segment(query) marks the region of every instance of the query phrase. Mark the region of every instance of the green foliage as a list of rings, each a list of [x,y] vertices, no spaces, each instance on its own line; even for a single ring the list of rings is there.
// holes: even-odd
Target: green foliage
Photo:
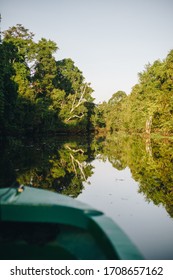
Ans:
[[[104,102],[100,104],[95,106],[94,113],[92,117],[92,122],[95,128],[97,129],[101,128],[105,128],[106,126],[106,116],[107,108],[107,104],[108,103]]]
[[[56,77],[54,82],[55,82],[56,87],[66,92],[66,95],[73,94],[74,94],[81,91],[81,84],[82,86],[84,82],[84,78],[81,71],[75,66],[73,61],[69,58],[67,59],[62,59],[64,60],[57,61],[57,72]]]
[[[56,73],[56,62],[54,56],[53,58],[53,54],[57,49],[57,48],[56,44],[52,41],[42,38],[37,44],[36,47],[36,53],[34,63],[35,63],[33,71],[34,73],[32,80],[35,89],[38,96],[40,95],[45,97],[47,95],[49,96],[54,87],[53,82],[54,77],[55,79]]]
[[[4,32],[4,38],[1,46],[1,62],[0,67],[2,71],[0,83],[0,109],[1,129],[4,134],[26,134],[69,131],[73,132],[78,131],[87,131],[91,113],[88,104],[93,102],[91,95],[92,91],[91,87],[86,83],[81,71],[76,67],[71,59],[65,59],[61,61],[56,61],[54,55],[58,48],[55,42],[43,38],[36,43],[33,39],[35,35],[19,24],[10,28]]]
[[[87,103],[92,103],[93,99],[91,96],[92,90],[89,84],[84,82],[84,78],[81,71],[76,67],[71,59],[64,59],[57,62],[57,74],[54,80],[55,86],[59,88],[64,95],[59,110],[59,116],[61,120],[67,125],[74,126],[83,124],[85,128],[88,121],[88,114],[90,114],[89,107],[88,109]]]
[[[139,73],[139,83],[133,87],[130,95],[126,97],[125,92],[119,91],[113,95],[106,105],[104,104],[105,109],[102,118],[107,129],[112,132],[119,131],[144,133],[158,132],[164,134],[169,134],[173,133],[173,50],[171,50],[164,61],[157,60],[152,64],[145,65],[145,70],[141,73]],[[103,104],[101,104],[99,108],[102,108]]]
[[[127,97],[126,93],[122,91],[119,91],[113,94],[113,95],[108,102],[109,103],[104,102],[100,104],[96,107],[95,113],[95,117],[93,121],[95,125],[98,129],[106,127],[107,130],[113,132],[124,129],[123,126],[124,125],[123,120],[123,114]]]
[[[3,69],[4,55],[2,45],[0,45],[0,74],[1,72],[0,77],[0,124],[1,126],[3,122],[4,108],[4,86],[3,82],[4,76],[4,67]],[[2,129],[1,127],[0,129]]]
[[[126,93],[123,91],[119,91],[115,93],[114,93],[110,99],[109,98],[108,104],[111,105],[117,105],[126,97]]]
[[[123,129],[123,125],[122,120],[123,122],[123,115],[122,117],[123,111],[123,105],[126,99],[126,93],[122,91],[119,91],[115,93],[108,102],[107,115],[106,122],[106,126],[107,126],[109,130],[114,131],[122,130]]]
[[[82,73],[70,58],[56,61],[54,55],[58,48],[55,42],[43,38],[36,43],[34,40],[34,34],[20,24],[5,30],[3,41],[0,47],[0,68],[1,72],[0,83],[0,130],[5,134],[19,134],[57,132],[75,132],[88,131],[94,129],[105,129],[112,132],[120,131],[145,133],[158,132],[164,134],[168,134],[173,133],[173,50],[170,51],[165,60],[162,61],[158,60],[151,64],[146,65],[144,71],[139,74],[139,83],[133,87],[130,95],[128,97],[123,91],[119,91],[113,94],[109,101],[98,105],[93,104],[92,91],[90,84],[86,83]]]

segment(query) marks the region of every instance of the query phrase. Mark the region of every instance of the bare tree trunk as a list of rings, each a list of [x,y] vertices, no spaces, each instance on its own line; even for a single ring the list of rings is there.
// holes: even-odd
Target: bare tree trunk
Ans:
[[[150,136],[149,135],[146,139],[146,150],[147,154],[150,154],[148,155],[152,157],[152,149]]]
[[[148,120],[147,118],[146,125],[146,133],[149,134],[151,133],[152,120],[152,116],[150,116]]]

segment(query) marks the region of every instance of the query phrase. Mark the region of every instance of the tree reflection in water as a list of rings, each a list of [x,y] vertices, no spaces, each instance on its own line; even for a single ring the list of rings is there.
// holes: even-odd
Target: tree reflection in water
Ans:
[[[0,187],[12,186],[14,182],[25,185],[32,185],[33,187],[47,189],[71,196],[76,197],[81,193],[84,188],[84,183],[87,182],[94,172],[94,168],[91,161],[98,157],[103,161],[109,160],[113,167],[118,170],[122,170],[129,166],[133,179],[139,183],[139,192],[143,194],[148,201],[152,201],[157,205],[162,204],[165,208],[171,217],[173,217],[173,147],[172,143],[173,139],[169,138],[160,138],[156,137],[148,138],[144,136],[131,136],[127,135],[113,134],[103,138],[96,137],[92,139],[78,137],[74,139],[58,137],[50,140],[46,139],[41,141],[25,143],[11,139],[6,147],[1,149],[1,154],[0,167],[1,171],[0,176]]]

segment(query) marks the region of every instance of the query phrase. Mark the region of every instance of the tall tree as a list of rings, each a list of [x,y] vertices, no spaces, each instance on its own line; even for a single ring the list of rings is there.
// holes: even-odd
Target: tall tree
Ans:
[[[75,125],[78,124],[84,124],[84,122],[86,127],[88,113],[90,107],[87,106],[88,103],[92,103],[94,99],[92,98],[91,94],[93,91],[89,84],[85,82],[82,72],[75,66],[74,62],[70,59],[64,59],[57,62],[57,73],[55,81],[55,86],[65,93],[62,100],[59,115],[62,120],[67,124]]]
[[[56,77],[55,82],[56,87],[66,92],[66,95],[73,94],[74,94],[79,91],[80,91],[82,85],[84,81],[84,78],[82,73],[74,63],[75,62],[71,59],[69,58],[67,59],[62,59],[64,60],[57,61],[57,73]]]

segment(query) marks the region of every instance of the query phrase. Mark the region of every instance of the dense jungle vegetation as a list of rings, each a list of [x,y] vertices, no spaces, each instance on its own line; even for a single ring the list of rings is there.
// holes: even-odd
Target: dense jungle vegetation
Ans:
[[[160,133],[166,135],[173,134],[173,50],[171,50],[163,61],[158,60],[151,64],[146,65],[144,71],[138,74],[139,78],[139,83],[132,88],[130,95],[126,95],[124,91],[119,91],[112,95],[112,96],[108,102],[104,102],[97,107],[98,112],[97,115],[99,116],[96,121],[96,125],[100,127],[106,127],[106,129],[112,132],[123,131],[130,133],[134,132],[141,133]]]
[[[34,40],[34,34],[20,24],[18,24],[3,32],[3,39],[0,45],[0,129],[1,135],[13,135],[17,136],[50,133],[68,132],[73,133],[96,131],[103,129],[110,132],[123,131],[130,133],[136,132],[141,133],[161,133],[167,135],[173,133],[173,50],[171,50],[163,61],[158,60],[151,64],[146,65],[145,70],[139,74],[139,82],[133,87],[129,96],[123,91],[115,92],[108,102],[104,102],[98,105],[94,103],[94,99],[92,95],[93,90],[71,58],[66,58],[57,62],[54,55],[58,48],[55,42],[43,38],[36,42]]]
[[[17,25],[4,32],[4,37],[0,49],[0,67],[1,71],[0,82],[0,112],[1,126],[0,128],[3,133],[16,135],[25,135],[51,132],[72,131],[90,130],[90,119],[94,104],[91,94],[93,90],[85,80],[82,73],[70,58],[56,61],[54,54],[58,48],[55,42],[43,38],[36,43],[33,39],[35,35],[21,25]]]

